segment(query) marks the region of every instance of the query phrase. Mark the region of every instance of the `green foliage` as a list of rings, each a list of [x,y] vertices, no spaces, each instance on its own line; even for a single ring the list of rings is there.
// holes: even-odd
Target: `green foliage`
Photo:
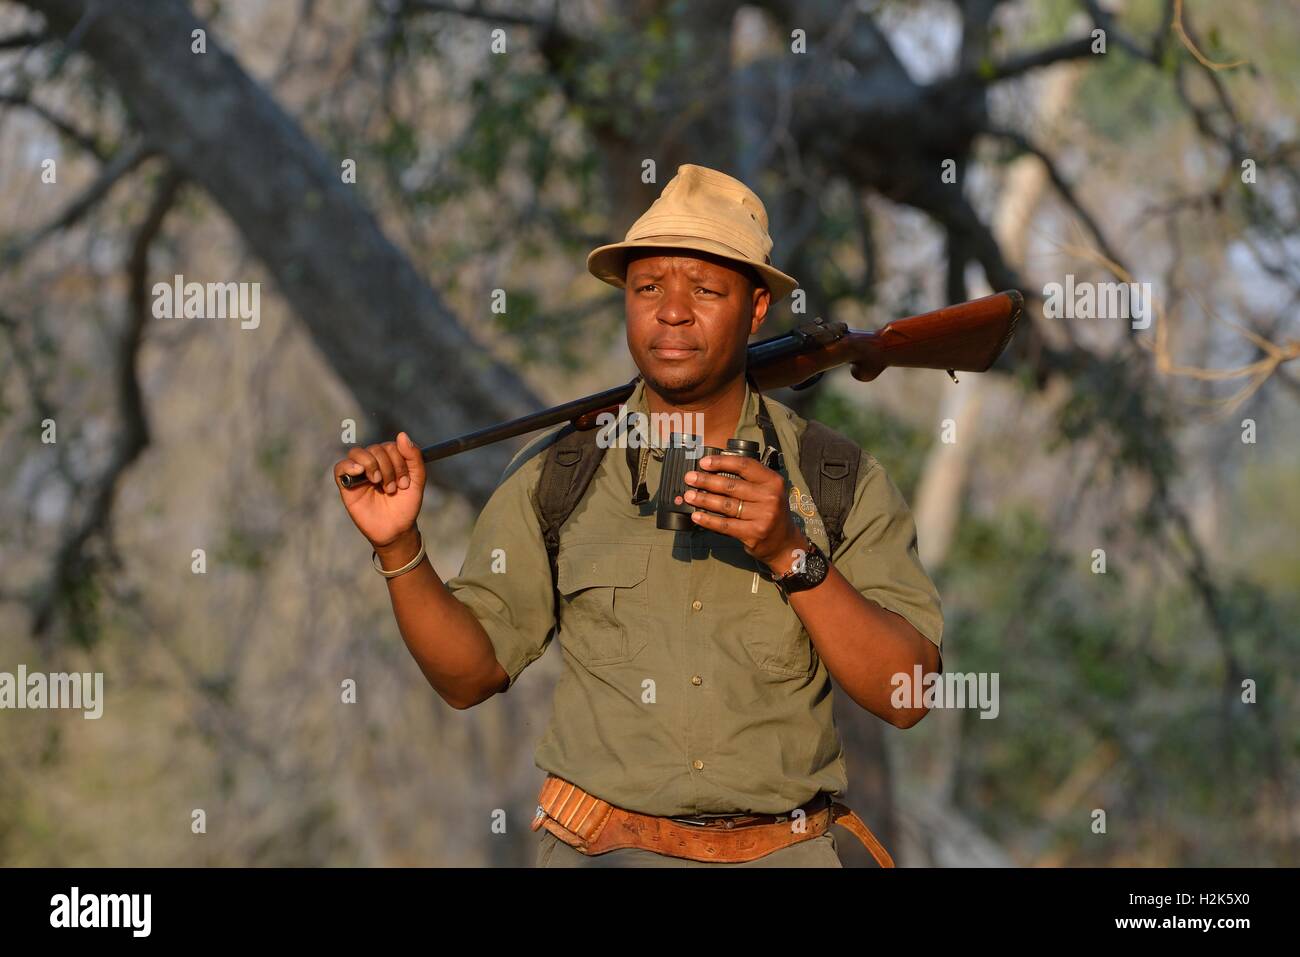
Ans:
[[[1176,48],[1166,47],[1167,68],[1157,73],[1148,64],[1133,58],[1112,43],[1108,43],[1108,52],[1084,74],[1078,91],[1077,102],[1087,123],[1102,136],[1119,145],[1141,139],[1147,141],[1162,134],[1166,124],[1177,121],[1185,115],[1178,101],[1172,78],[1172,67],[1178,54]]]
[[[521,366],[544,361],[564,371],[574,371],[580,367],[581,361],[575,351],[576,341],[572,327],[564,313],[545,310],[538,294],[526,287],[511,287],[506,290],[508,306],[506,312],[492,315],[499,331],[520,348],[517,358]]]
[[[1300,451],[1292,447],[1291,453],[1275,464],[1250,465],[1244,469],[1237,487],[1232,510],[1233,521],[1236,528],[1226,560],[1254,580],[1273,590],[1300,593],[1300,537],[1294,533],[1300,522]]]
[[[251,572],[261,571],[267,565],[267,555],[271,553],[266,536],[250,529],[243,528],[232,521],[213,555],[218,562]]]
[[[952,649],[944,663],[949,671],[999,673],[1000,715],[993,721],[965,713],[961,772],[963,801],[990,831],[1014,845],[1028,833],[1074,862],[1101,862],[1168,840],[1172,815],[1190,830],[1185,864],[1217,865],[1236,860],[1231,840],[1214,847],[1199,845],[1196,832],[1210,819],[1227,828],[1248,826],[1234,811],[1257,802],[1260,790],[1278,784],[1282,753],[1295,753],[1292,665],[1298,649],[1291,625],[1300,609],[1293,592],[1271,592],[1236,576],[1224,590],[1222,606],[1234,655],[1259,683],[1259,704],[1241,704],[1239,688],[1227,682],[1222,648],[1195,593],[1179,580],[1148,589],[1123,588],[1127,576],[1151,574],[1144,555],[1110,549],[1107,574],[1091,574],[1088,562],[1063,554],[1044,525],[1024,510],[988,521],[968,517],[961,525],[941,586]],[[1101,747],[1117,755],[1113,768],[1102,765],[1053,821],[1043,822],[1044,809],[1059,803],[1063,783],[1095,757]],[[1087,828],[1091,808],[1122,814],[1124,828],[1101,842]]]
[[[419,146],[416,132],[413,125],[395,117],[391,119],[377,145],[378,150],[383,159],[395,166],[403,167],[412,163],[418,158]]]
[[[1170,437],[1173,424],[1168,410],[1159,396],[1139,381],[1142,376],[1152,374],[1149,365],[1129,356],[1116,355],[1089,362],[1070,378],[1071,396],[1061,407],[1056,422],[1058,434],[1048,446],[1053,449],[1090,439],[1099,440],[1108,453],[1105,458],[1117,467],[1136,470],[1167,482],[1177,468],[1177,454]]]
[[[916,487],[931,440],[929,435],[887,414],[867,410],[848,398],[819,385],[814,387],[816,394],[809,408],[807,416],[842,432],[878,459],[905,497],[910,498]]]
[[[54,597],[53,620],[64,624],[67,639],[78,648],[87,649],[94,646],[101,636],[100,615],[105,605],[105,594],[101,583],[79,561],[74,563],[69,576]]]
[[[275,433],[259,439],[255,452],[255,462],[260,473],[272,482],[276,490],[283,496],[290,491],[288,483],[291,479],[289,464],[289,458],[293,445],[291,436],[284,433]]]
[[[470,175],[471,181],[490,187],[496,185],[502,173],[509,165],[517,146],[536,160],[539,148],[549,153],[548,139],[540,127],[540,108],[552,91],[551,82],[545,74],[504,71],[476,78],[469,91],[473,106],[472,118],[456,158],[457,167]],[[545,176],[546,168],[533,165],[534,177]]]

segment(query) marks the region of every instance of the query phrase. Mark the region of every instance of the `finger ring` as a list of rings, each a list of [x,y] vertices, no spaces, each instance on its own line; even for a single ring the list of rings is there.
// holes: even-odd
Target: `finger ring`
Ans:
[[[744,503],[745,502],[741,501],[738,506],[736,517],[740,519]]]

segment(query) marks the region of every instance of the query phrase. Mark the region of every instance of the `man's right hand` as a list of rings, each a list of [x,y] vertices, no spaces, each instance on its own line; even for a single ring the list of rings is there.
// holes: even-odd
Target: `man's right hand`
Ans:
[[[426,475],[424,463],[419,449],[404,431],[393,441],[349,449],[346,457],[335,463],[333,473],[342,501],[354,523],[376,551],[381,552],[412,532],[420,510]],[[369,481],[345,489],[338,481],[342,474],[357,476],[364,474]]]

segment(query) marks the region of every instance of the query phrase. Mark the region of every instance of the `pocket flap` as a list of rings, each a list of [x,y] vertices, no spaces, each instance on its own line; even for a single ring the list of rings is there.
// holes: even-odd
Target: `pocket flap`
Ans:
[[[561,594],[568,594],[592,587],[634,587],[647,577],[651,546],[613,543],[582,543],[563,546],[557,554],[557,587]]]

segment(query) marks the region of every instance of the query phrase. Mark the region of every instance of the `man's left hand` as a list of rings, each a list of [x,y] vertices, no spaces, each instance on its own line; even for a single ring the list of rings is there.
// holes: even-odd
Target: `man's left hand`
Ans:
[[[696,470],[686,472],[685,483],[695,487],[686,491],[685,503],[707,511],[694,511],[691,518],[697,525],[737,539],[745,546],[746,552],[767,566],[776,577],[788,572],[800,554],[806,554],[810,541],[795,523],[788,507],[784,480],[781,474],[746,456],[713,456],[700,458]],[[720,471],[735,473],[739,478],[711,473]]]

